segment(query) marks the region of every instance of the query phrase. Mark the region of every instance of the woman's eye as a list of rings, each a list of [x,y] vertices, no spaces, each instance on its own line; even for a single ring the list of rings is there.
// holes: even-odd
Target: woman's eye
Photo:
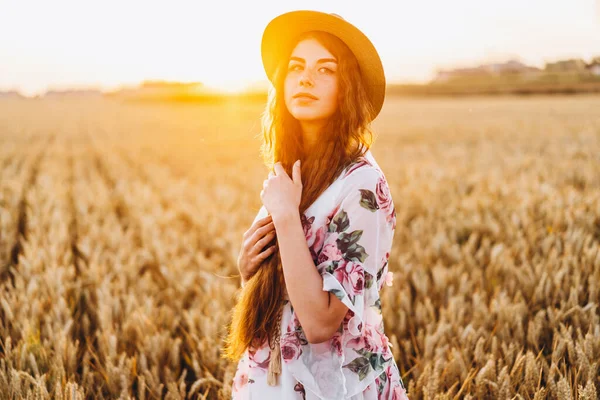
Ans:
[[[293,64],[295,65],[291,65],[288,67],[288,71],[292,71],[301,70],[302,68],[302,66],[298,64]],[[330,74],[335,73],[335,71],[329,68],[325,67],[321,67],[320,69],[319,67],[319,71],[324,71],[324,73]]]

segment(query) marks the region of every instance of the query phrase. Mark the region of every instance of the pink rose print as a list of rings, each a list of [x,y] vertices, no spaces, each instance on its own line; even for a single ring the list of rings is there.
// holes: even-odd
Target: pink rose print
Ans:
[[[238,370],[234,378],[232,387],[232,391],[234,394],[239,392],[244,386],[248,384],[248,373],[245,371]]]
[[[380,352],[387,355],[390,352],[388,339],[386,335],[379,331],[373,326],[369,324],[366,324],[362,335],[358,337],[350,339],[347,344],[348,347],[354,350],[364,349],[370,352]]]
[[[376,190],[377,202],[380,210],[386,214],[386,221],[390,224],[394,224],[395,212],[394,203],[393,203],[387,182],[383,174],[379,179],[377,183]]]
[[[337,238],[337,235],[329,235],[326,240],[322,249],[318,257],[318,264],[322,263],[325,261],[337,261],[342,259],[342,253],[339,249],[336,242]]]
[[[342,356],[343,352],[342,341],[342,333],[338,332],[335,332],[335,333],[331,339],[331,346],[336,352],[338,356]]]
[[[393,204],[389,190],[387,182],[383,175],[379,177],[377,184],[376,191],[377,201],[379,208],[385,210],[387,214],[391,209],[391,205]]]
[[[302,353],[301,343],[299,339],[295,333],[289,333],[280,338],[280,345],[282,357],[285,362],[289,362],[298,359]]]
[[[265,344],[265,345],[258,349],[254,349],[248,348],[248,354],[249,364],[250,368],[255,368],[265,373],[267,372],[268,366],[270,359],[271,354],[271,350],[269,346]]]
[[[364,285],[364,268],[360,264],[353,261],[342,260],[338,266],[333,272],[334,277],[341,283],[345,291],[351,296],[360,295],[363,293]]]
[[[314,240],[312,243],[306,242],[309,243],[309,249],[314,262],[317,264],[321,263],[318,260],[320,252],[321,252],[325,241],[328,240],[328,236],[334,236],[333,243],[337,237],[336,235],[328,235],[329,225],[334,217],[339,211],[341,204],[338,204],[330,213],[326,218],[324,222],[314,234]]]
[[[327,243],[323,248],[318,258],[318,262],[319,264],[325,261],[336,261],[342,259],[342,254],[335,243]]]
[[[350,339],[347,343],[348,348],[355,350],[359,350],[364,349],[370,351],[371,351],[371,349],[367,347],[365,335],[366,335],[366,331],[363,335],[355,338]],[[365,332],[367,328],[365,328]]]
[[[323,246],[325,239],[327,229],[327,225],[324,225],[317,230],[315,234],[314,242],[309,247],[310,252],[314,262],[318,264],[318,256]]]

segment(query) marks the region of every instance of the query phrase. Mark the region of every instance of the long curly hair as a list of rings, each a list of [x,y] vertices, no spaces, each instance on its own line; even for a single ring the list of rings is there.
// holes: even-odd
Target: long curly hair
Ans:
[[[264,140],[261,147],[261,155],[266,166],[272,171],[275,163],[280,162],[291,178],[293,165],[297,158],[301,160],[303,189],[299,209],[301,215],[343,171],[351,163],[369,149],[373,141],[373,132],[370,127],[373,114],[373,108],[363,82],[359,65],[352,51],[337,36],[321,31],[310,31],[298,37],[295,43],[307,38],[314,38],[338,59],[338,94],[336,111],[329,119],[325,128],[320,134],[319,143],[306,153],[301,127],[298,120],[293,117],[285,105],[283,88],[287,71],[289,55],[296,45],[291,46],[287,55],[279,63],[261,120],[262,135]],[[279,251],[276,251],[263,261],[254,276],[249,279],[237,297],[237,303],[233,309],[231,322],[222,358],[238,361],[248,347],[258,348],[266,340],[272,343],[271,330],[283,298],[285,284]],[[277,242],[275,237],[267,246]]]

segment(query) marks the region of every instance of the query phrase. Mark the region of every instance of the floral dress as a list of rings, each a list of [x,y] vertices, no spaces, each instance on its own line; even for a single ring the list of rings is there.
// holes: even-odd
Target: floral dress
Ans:
[[[239,362],[232,384],[232,399],[240,400],[257,399],[265,400],[317,399],[336,400],[349,399],[408,400],[407,394],[384,331],[379,292],[384,284],[391,285],[392,273],[388,271],[388,263],[396,222],[395,209],[386,178],[369,150],[344,170],[336,179],[301,216],[306,240],[317,269],[323,277],[323,290],[331,292],[349,308],[341,326],[328,341],[315,344],[308,342],[286,293],[282,317],[280,346],[282,361],[282,372],[275,387],[267,385],[267,373],[271,352],[267,342],[248,348]],[[268,215],[264,205],[256,216],[255,221]]]

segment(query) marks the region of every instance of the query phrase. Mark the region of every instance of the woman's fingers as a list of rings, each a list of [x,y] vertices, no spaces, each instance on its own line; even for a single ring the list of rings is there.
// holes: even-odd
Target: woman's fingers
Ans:
[[[256,258],[259,263],[258,265],[263,262],[262,261],[275,252],[278,248],[278,246],[276,242],[274,245],[270,246],[267,248],[262,252],[256,256]]]
[[[248,269],[248,275],[253,276],[256,272],[265,259],[275,252],[278,247],[277,241],[274,244],[265,248],[262,252],[258,252],[256,255],[250,255],[249,258],[251,262]],[[252,254],[257,249],[260,251],[260,247],[256,246],[253,249]]]
[[[271,231],[275,229],[273,220],[267,224],[259,228],[255,231],[256,238],[255,241],[257,241]]]
[[[272,217],[270,214],[265,217],[258,220],[244,233],[244,237],[248,237],[254,234],[255,231],[266,225],[271,222],[272,222]]]
[[[272,241],[272,240],[275,236],[275,232],[274,230],[269,232],[265,235],[259,240],[257,241],[252,250],[253,255],[254,254],[258,254],[268,243]]]
[[[260,226],[262,226],[272,221],[272,217],[269,213],[267,216],[256,221],[255,225]]]

